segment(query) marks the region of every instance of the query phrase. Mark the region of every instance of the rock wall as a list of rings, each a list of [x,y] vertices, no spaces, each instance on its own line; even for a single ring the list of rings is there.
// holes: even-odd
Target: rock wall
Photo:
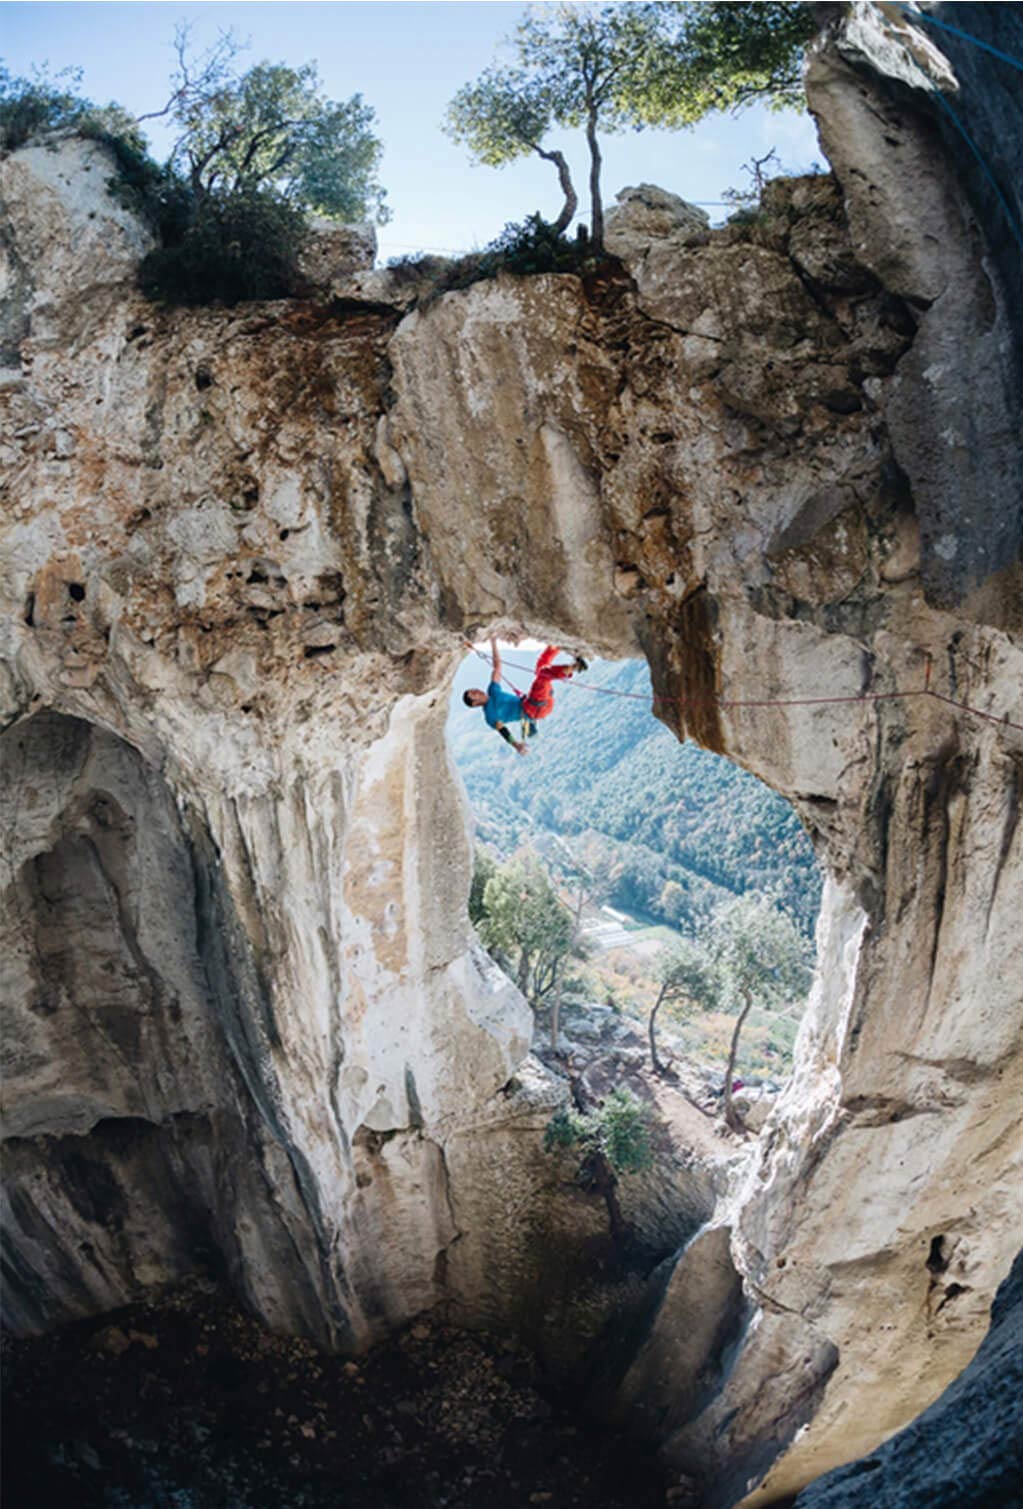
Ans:
[[[627,196],[608,232],[624,266],[589,277],[498,278],[416,308],[387,274],[357,274],[321,300],[223,310],[161,311],[133,291],[145,234],[103,194],[109,165],[95,144],[24,148],[0,164],[16,362],[3,370],[5,876],[9,919],[4,1125],[11,1140],[8,1323],[27,1331],[118,1302],[200,1265],[223,1271],[268,1321],[353,1349],[441,1303],[467,1323],[516,1324],[542,1306],[559,1362],[574,1366],[621,1295],[591,1295],[580,1327],[576,1255],[594,1211],[569,1221],[538,1144],[561,1087],[528,1059],[527,1008],[475,947],[465,913],[470,857],[464,798],[444,746],[445,686],[466,634],[516,627],[618,656],[646,654],[664,721],[750,767],[796,803],[828,867],[818,975],[791,1085],[715,1214],[707,1171],[676,1171],[652,1240],[670,1253],[602,1363],[601,1400],[639,1423],[706,1505],[770,1501],[898,1429],[969,1361],[1019,1239],[1020,941],[1022,735],[992,720],[1019,717],[1021,573],[1004,520],[1018,473],[1016,398],[1002,359],[1011,312],[968,202],[953,186],[928,113],[847,55],[858,35],[850,22],[813,63],[810,94],[838,175],[774,185],[760,222],[711,234],[686,207]]]
[[[865,1459],[826,1475],[797,1496],[796,1509],[845,1509],[863,1493],[896,1509],[985,1509],[1018,1503],[1023,1475],[1023,1421],[1020,1414],[1023,1395],[1023,1253],[999,1288],[992,1308],[990,1330],[967,1369],[918,1420]]]

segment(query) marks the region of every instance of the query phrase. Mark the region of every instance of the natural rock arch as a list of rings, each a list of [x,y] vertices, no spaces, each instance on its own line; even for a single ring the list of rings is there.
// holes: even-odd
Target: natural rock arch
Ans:
[[[1011,529],[984,529],[991,475],[1011,503],[1021,463],[1013,448],[1013,336],[1002,285],[977,259],[978,229],[924,114],[830,51],[818,58],[812,83],[840,177],[777,188],[763,227],[706,238],[662,222],[663,235],[621,241],[625,270],[599,279],[498,279],[405,314],[400,292],[375,273],[340,288],[335,303],[167,313],[142,302],[131,283],[145,233],[101,194],[108,164],[95,145],[24,149],[0,168],[18,266],[32,269],[20,368],[9,374],[13,516],[4,589],[10,643],[3,715],[14,723],[41,706],[116,734],[165,785],[176,805],[220,916],[204,965],[248,1131],[271,1166],[272,1206],[302,1255],[239,1258],[251,1301],[267,1318],[351,1346],[442,1300],[467,1320],[505,1315],[537,1276],[529,1237],[507,1219],[508,1188],[535,1200],[537,1168],[509,1153],[509,1124],[540,1129],[545,1088],[504,1090],[526,1051],[523,1006],[485,971],[464,919],[469,848],[443,742],[441,684],[464,632],[516,622],[614,654],[645,652],[676,727],[735,757],[795,802],[831,869],[821,935],[823,968],[793,1087],[728,1208],[681,1255],[643,1348],[623,1368],[622,1400],[644,1404],[649,1357],[672,1361],[671,1331],[692,1275],[726,1260],[744,1281],[746,1326],[732,1368],[670,1420],[669,1458],[734,1502],[806,1420],[811,1424],[758,1496],[780,1494],[895,1428],[938,1393],[980,1341],[990,1297],[1011,1259],[1020,1053],[1019,932],[1011,897],[1020,866],[1018,736],[919,694],[930,660],[936,688],[997,718],[1012,710],[1021,679]],[[949,415],[966,402],[956,361],[937,361],[952,330],[979,372],[971,444],[947,444]],[[915,693],[886,701],[742,709],[727,702],[858,695]],[[926,1263],[938,1235],[949,1241],[948,1296]],[[949,537],[949,510],[966,498],[981,526]],[[900,144],[897,185],[882,134]]]

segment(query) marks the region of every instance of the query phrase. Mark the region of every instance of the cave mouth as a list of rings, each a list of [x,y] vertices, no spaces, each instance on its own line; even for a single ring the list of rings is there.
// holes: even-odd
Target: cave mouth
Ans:
[[[259,1045],[259,1001],[249,993],[220,860],[199,812],[178,806],[162,775],[122,738],[88,724],[47,712],[21,725],[20,816],[27,843],[18,868],[24,938],[33,940],[23,1015],[36,1056],[26,1063],[25,1104],[30,1109],[42,1056],[70,1065],[76,1106],[89,1111],[81,1126],[23,1121],[24,1186],[46,1195],[39,1222],[23,1232],[27,1268],[40,1269],[40,1232],[67,1291],[61,1312],[27,1316],[27,1330],[62,1327],[23,1354],[52,1362],[50,1385],[73,1372],[84,1420],[93,1354],[114,1359],[121,1394],[171,1398],[175,1381],[155,1382],[151,1353],[179,1354],[194,1301],[168,1294],[168,1328],[159,1305],[120,1311],[126,1296],[147,1295],[197,1273],[224,1278],[240,1300],[281,1332],[323,1338],[332,1295],[319,1256],[326,1245],[308,1165],[274,1125],[273,1056]],[[503,1119],[490,1146],[472,1121],[441,1134],[423,1124],[383,1129],[372,1158],[353,1136],[354,1195],[333,1214],[356,1254],[349,1272],[376,1335],[402,1338],[408,1316],[430,1310],[447,1323],[442,1346],[456,1358],[465,1329],[497,1336],[491,1358],[498,1373],[502,1347],[518,1347],[535,1382],[537,1431],[524,1450],[545,1461],[565,1431],[584,1432],[582,1410],[601,1411],[625,1379],[666,1259],[683,1252],[709,1219],[729,1156],[703,1112],[680,1105],[671,1146],[657,1147],[655,1169],[620,1192],[629,1250],[617,1250],[599,1187],[584,1186],[544,1150],[539,1105],[510,1082],[493,1097]],[[201,1388],[191,1432],[230,1430],[216,1400],[236,1394],[241,1362],[278,1346],[261,1328],[239,1355],[223,1338],[218,1319],[190,1355]],[[541,730],[532,764],[492,741],[519,774],[542,771],[543,749],[562,733],[567,746],[612,747],[610,738],[579,739],[573,720],[582,677]],[[410,1272],[395,1252],[416,1237],[427,1250],[423,1286],[392,1291]],[[718,1330],[699,1336],[693,1374],[715,1378],[722,1346]],[[121,1451],[104,1436],[73,1467],[82,1477]],[[78,1434],[59,1418],[41,1447],[46,1460]],[[292,1409],[303,1441],[321,1439],[320,1419]],[[509,1425],[508,1472],[523,1472],[516,1425]],[[515,1215],[506,1191],[518,1180],[527,1197],[528,1217]],[[675,754],[693,753],[648,717],[648,728]],[[194,1081],[180,1077],[177,1055],[186,1038]],[[96,1061],[69,1057],[95,1031]],[[390,822],[392,786],[373,784]],[[347,894],[368,911],[374,895],[357,887]],[[357,1267],[361,1242],[373,1263],[369,1277]],[[119,1427],[132,1441],[149,1438],[131,1421]],[[37,975],[54,986],[47,994],[28,988]],[[595,1072],[586,1093],[599,1100],[603,1085]],[[403,1445],[394,1462],[418,1471]],[[92,1311],[81,1332],[63,1323]],[[173,1093],[166,1103],[151,1098],[154,1085]],[[63,1349],[86,1337],[79,1360]],[[123,1471],[137,1471],[138,1452],[130,1452]],[[608,675],[636,675],[638,668],[617,666]],[[112,1077],[129,1098],[110,1098]],[[271,1398],[281,1377],[263,1377]],[[62,1036],[78,1012],[85,1025]],[[588,1502],[618,1503],[591,1490]],[[570,1411],[556,1402],[574,1388]],[[208,1379],[206,1357],[220,1358]],[[89,1179],[79,1177],[91,1149]]]
[[[447,727],[449,745],[474,813],[476,850],[470,913],[487,943],[482,890],[495,869],[517,861],[538,867],[575,920],[580,952],[527,982],[506,949],[490,949],[530,997],[536,1020],[535,1048],[558,1050],[550,1029],[560,1029],[562,1057],[574,1035],[588,1040],[610,1013],[646,1038],[666,959],[681,942],[709,952],[719,920],[739,898],[762,899],[792,925],[793,944],[811,966],[823,877],[810,840],[791,803],[734,761],[676,737],[655,716],[649,672],[644,660],[592,660],[585,672],[554,684],[556,710],[538,726],[523,759],[491,731],[481,713],[463,705],[467,687],[488,688],[490,651],[482,641],[461,661],[452,682]],[[657,1014],[657,1056],[669,1069],[683,1061],[699,1070],[692,1088],[719,1095],[737,1012],[736,1002],[689,999],[668,991]],[[754,1097],[776,1095],[791,1072],[795,1039],[806,1002],[809,968],[803,989],[754,1003],[739,1039],[733,1074]],[[504,691],[528,688],[541,641],[500,642]],[[553,999],[559,1000],[557,1023],[551,1023]]]
[[[583,1419],[555,1370],[508,1325],[469,1329],[432,1318],[387,1326],[388,1336],[356,1362],[307,1338],[324,1334],[301,1259],[302,1228],[291,1214],[297,1184],[268,1185],[253,1073],[232,1004],[241,990],[240,966],[231,979],[231,924],[195,813],[181,813],[160,773],[120,737],[80,719],[45,710],[6,732],[2,749],[10,779],[2,818],[11,840],[5,896],[9,981],[5,1099],[4,1403],[8,1432],[2,1478],[10,1500],[140,1505],[180,1501],[303,1504],[358,1504],[518,1502],[584,1502],[612,1509],[663,1502],[663,1477],[627,1439]],[[382,1233],[391,1246],[410,1240],[407,1232]],[[607,1245],[582,1244],[580,1263]]]

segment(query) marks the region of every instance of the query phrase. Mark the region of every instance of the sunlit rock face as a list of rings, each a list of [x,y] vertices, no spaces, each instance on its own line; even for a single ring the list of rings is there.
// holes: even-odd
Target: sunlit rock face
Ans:
[[[94,143],[23,150],[0,163],[10,314],[3,376],[5,836],[9,1323],[28,1332],[118,1303],[200,1267],[220,1272],[272,1323],[355,1349],[420,1311],[443,1305],[461,1321],[550,1329],[552,1359],[601,1368],[600,1402],[637,1423],[710,1505],[778,1497],[875,1444],[932,1401],[973,1354],[1019,1238],[1021,735],[921,694],[923,687],[1019,721],[1021,576],[1001,514],[1018,426],[998,353],[1011,347],[1005,293],[924,116],[832,42],[813,66],[810,92],[839,175],[775,185],[759,222],[713,233],[645,190],[625,198],[609,232],[625,266],[593,277],[497,278],[407,313],[407,294],[373,273],[373,300],[342,299],[188,311],[158,310],[133,291],[146,236],[103,191],[108,168]],[[617,1296],[588,1292],[573,1257],[602,1220],[596,1207],[572,1215],[540,1140],[564,1087],[529,1059],[527,1007],[475,946],[465,912],[471,853],[464,799],[444,746],[445,682],[468,634],[517,627],[616,656],[647,655],[662,718],[755,771],[796,804],[828,868],[818,976],[791,1083],[758,1143],[742,1151],[726,1194],[710,1157],[669,1167],[641,1210],[650,1249],[670,1253],[609,1353],[588,1354]],[[900,169],[870,120],[897,107]],[[863,183],[911,182],[907,201]],[[1001,446],[985,464],[970,435]]]

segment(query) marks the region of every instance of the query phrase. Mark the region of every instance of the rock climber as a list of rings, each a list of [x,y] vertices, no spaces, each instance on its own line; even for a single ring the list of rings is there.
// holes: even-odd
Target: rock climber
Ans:
[[[476,688],[467,689],[462,696],[466,707],[481,707],[486,720],[521,756],[527,753],[526,739],[516,740],[507,725],[510,721],[520,720],[528,736],[536,735],[536,721],[548,716],[553,709],[553,681],[572,677],[576,671],[586,671],[588,662],[576,654],[571,665],[552,663],[560,648],[554,645],[547,645],[537,658],[533,680],[528,693],[524,696],[501,688],[502,667],[497,642],[490,639],[492,667],[491,681],[486,691]]]

